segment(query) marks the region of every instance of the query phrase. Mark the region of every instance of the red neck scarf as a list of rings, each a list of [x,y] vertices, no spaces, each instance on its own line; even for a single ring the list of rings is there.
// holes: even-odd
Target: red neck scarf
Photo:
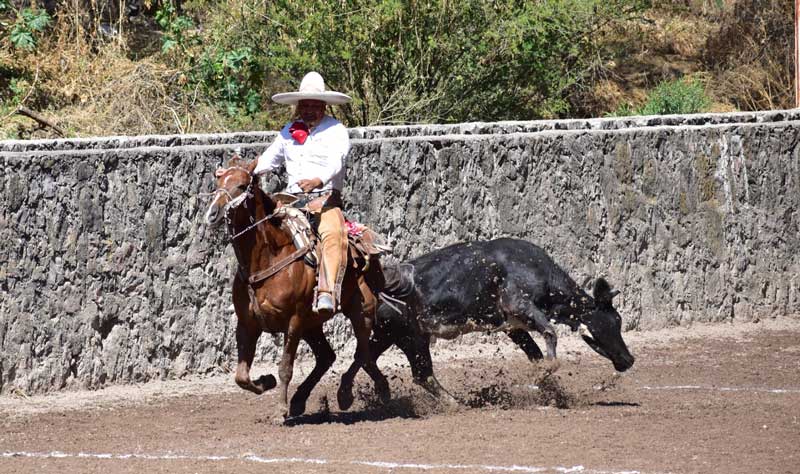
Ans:
[[[293,139],[300,144],[304,144],[309,134],[309,128],[305,123],[300,121],[296,121],[289,127],[289,132]]]

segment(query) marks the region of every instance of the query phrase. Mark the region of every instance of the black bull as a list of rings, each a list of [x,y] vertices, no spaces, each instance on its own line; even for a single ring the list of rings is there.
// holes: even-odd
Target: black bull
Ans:
[[[415,381],[434,393],[440,391],[434,377],[429,347],[431,336],[450,339],[472,331],[504,331],[523,350],[531,361],[542,359],[543,354],[528,332],[534,330],[542,334],[546,342],[548,358],[555,358],[557,338],[552,323],[568,325],[573,331],[579,331],[585,342],[599,354],[611,360],[616,370],[625,371],[635,363],[621,335],[621,317],[611,303],[616,293],[603,278],[596,280],[591,297],[538,246],[522,240],[504,238],[495,240],[456,244],[427,254],[403,264],[385,268],[387,281],[395,287],[393,292],[406,306],[381,304],[371,341],[371,354],[376,359],[393,344],[398,346],[408,358]]]

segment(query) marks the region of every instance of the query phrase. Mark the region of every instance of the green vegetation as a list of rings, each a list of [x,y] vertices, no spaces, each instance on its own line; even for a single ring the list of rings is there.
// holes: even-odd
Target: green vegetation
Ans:
[[[11,27],[9,35],[9,39],[16,49],[31,51],[35,49],[37,45],[37,38],[51,22],[50,16],[43,10],[38,10],[30,8],[24,8],[16,12],[17,16],[16,20]],[[0,11],[8,9],[9,5],[5,3],[0,3]]]
[[[708,111],[711,103],[705,92],[702,83],[691,78],[684,77],[676,80],[662,82],[650,92],[644,104],[640,108],[635,108],[628,103],[624,104],[609,115],[614,116],[645,115],[694,114]]]
[[[790,107],[792,98],[788,46],[780,41],[791,26],[791,13],[781,0],[671,0],[653,3],[649,0],[422,1],[418,0],[144,0],[134,16],[125,0],[59,3],[52,16],[27,0],[0,0],[0,113],[5,118],[0,129],[7,136],[30,136],[32,124],[12,113],[21,104],[43,112],[79,135],[105,134],[172,133],[265,129],[276,129],[292,112],[268,100],[275,93],[295,89],[301,77],[311,69],[323,73],[329,88],[350,94],[354,101],[334,112],[350,126],[381,124],[515,120],[613,115],[687,113],[741,109]],[[749,20],[756,11],[761,20],[756,26]]]
[[[356,125],[419,122],[451,122],[567,116],[570,112],[569,92],[580,85],[594,65],[598,48],[591,35],[605,24],[630,18],[646,9],[647,2],[636,0],[542,0],[538,2],[440,1],[425,2],[390,0],[381,1],[351,0],[336,3],[323,0],[286,0],[275,2],[260,0],[232,0],[228,2],[199,1],[186,8],[197,17],[205,16],[203,32],[189,41],[186,34],[193,22],[176,14],[171,4],[164,4],[156,16],[163,29],[164,49],[172,52],[189,79],[186,87],[199,87],[231,114],[258,114],[262,98],[276,91],[296,86],[296,82],[307,70],[321,70],[330,87],[350,93],[356,101],[343,112],[348,123]]]
[[[639,112],[644,115],[691,114],[705,112],[710,104],[710,100],[706,97],[703,85],[699,82],[692,79],[683,78],[672,81],[665,81],[660,84],[649,94],[648,99]]]

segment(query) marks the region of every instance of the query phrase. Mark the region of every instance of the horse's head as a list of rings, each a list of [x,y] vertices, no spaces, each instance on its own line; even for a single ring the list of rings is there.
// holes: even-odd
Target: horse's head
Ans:
[[[252,195],[252,186],[256,178],[252,174],[258,160],[247,162],[236,155],[228,161],[226,167],[215,170],[216,182],[216,189],[211,203],[205,215],[206,222],[210,225],[217,225],[229,211],[239,206],[248,196]]]

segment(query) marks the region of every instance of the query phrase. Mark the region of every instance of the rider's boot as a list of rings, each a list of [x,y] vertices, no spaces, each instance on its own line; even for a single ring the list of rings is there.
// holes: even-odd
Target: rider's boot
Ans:
[[[319,231],[322,246],[319,282],[319,289],[315,311],[319,313],[326,311],[334,312],[341,304],[341,288],[347,261],[347,233],[342,213],[339,208],[334,207],[323,209],[320,220]]]

